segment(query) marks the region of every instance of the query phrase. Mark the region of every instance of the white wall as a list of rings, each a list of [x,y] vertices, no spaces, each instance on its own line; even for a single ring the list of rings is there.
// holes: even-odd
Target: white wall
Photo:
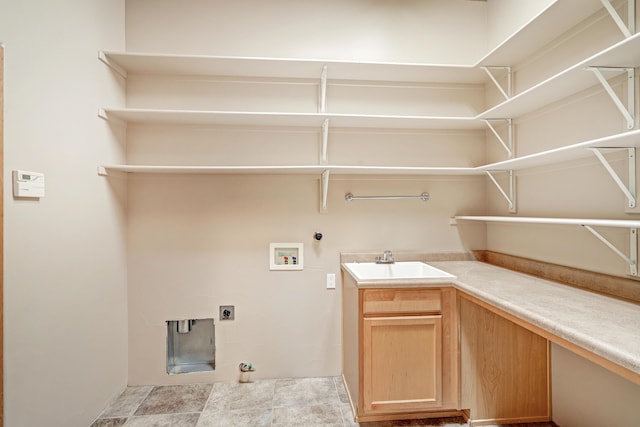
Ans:
[[[127,381],[127,342],[125,213],[126,189],[121,181],[104,179],[96,174],[96,166],[102,162],[123,160],[123,150],[108,125],[96,117],[97,107],[104,103],[122,104],[122,89],[109,70],[97,60],[98,49],[124,49],[124,1],[110,0],[91,1],[67,0],[54,2],[31,0],[20,1],[0,0],[0,40],[5,44],[5,130],[4,325],[5,425],[13,427],[48,426],[88,426],[112,397],[122,391]],[[46,179],[46,196],[39,200],[19,200],[12,197],[11,172],[14,168],[44,172]]]

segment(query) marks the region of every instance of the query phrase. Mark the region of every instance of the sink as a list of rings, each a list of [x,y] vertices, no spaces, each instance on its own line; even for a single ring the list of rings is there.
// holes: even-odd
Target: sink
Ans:
[[[425,263],[424,262],[397,262],[393,264],[379,264],[371,262],[357,263],[359,262],[343,263],[344,268],[358,281],[395,280],[399,279],[410,280],[414,280],[419,279],[427,281],[448,281],[455,280],[457,277],[453,275]]]

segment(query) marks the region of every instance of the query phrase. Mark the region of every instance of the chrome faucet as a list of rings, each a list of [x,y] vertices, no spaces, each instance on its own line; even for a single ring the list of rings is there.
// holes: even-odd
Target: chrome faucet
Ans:
[[[394,257],[391,251],[389,250],[385,250],[382,257],[378,256],[374,259],[377,264],[391,264],[395,263]]]

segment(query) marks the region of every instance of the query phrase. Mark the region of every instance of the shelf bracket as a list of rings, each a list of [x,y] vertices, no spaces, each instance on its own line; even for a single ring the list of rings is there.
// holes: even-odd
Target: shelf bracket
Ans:
[[[515,194],[515,176],[512,169],[507,171],[486,171],[487,176],[489,177],[494,184],[505,199],[507,200],[510,213],[516,213]],[[504,172],[508,174],[509,180],[509,195],[498,182],[494,176],[495,172]]]
[[[513,129],[513,122],[511,118],[507,119],[485,119],[484,121],[503,147],[507,152],[510,159],[514,157]],[[493,125],[491,121],[506,121],[508,126],[508,138],[506,142],[503,137],[499,134]]]
[[[609,162],[604,156],[602,152],[603,148],[591,147],[593,148],[589,148],[596,156],[621,190],[627,198],[629,208],[635,208],[637,203],[636,196],[636,147],[631,147],[617,148],[620,149],[626,149],[628,153],[627,159],[628,161],[628,182],[626,185],[619,176],[613,169]],[[606,149],[617,149],[614,147],[609,147]]]
[[[627,38],[632,36],[635,32],[635,0],[627,0],[627,24],[623,21],[609,0],[601,0],[601,2],[623,34]]]
[[[323,121],[322,130],[322,136],[321,159],[321,164],[328,164],[328,143],[329,123],[329,119],[327,118]]]
[[[629,228],[630,238],[630,256],[626,255],[607,239],[590,226],[586,225],[581,225],[619,256],[629,264],[631,276],[638,276],[638,257],[637,234],[637,228]]]
[[[111,117],[103,108],[99,108],[98,111],[97,116],[102,119],[106,121],[120,126],[127,127],[127,122],[124,120],[115,117]]]
[[[634,117],[635,113],[635,69],[631,67],[587,67],[586,70],[593,72],[624,117],[627,121],[627,128],[632,130],[635,126],[635,121]],[[627,71],[627,106],[624,105],[607,80],[603,76],[602,71]]]
[[[320,78],[320,85],[318,105],[319,112],[322,113],[326,112],[326,99],[327,81],[328,67],[325,63],[323,66]]]
[[[480,68],[482,68],[487,74],[492,81],[504,97],[507,101],[512,95],[512,68],[509,66],[484,66]],[[498,81],[492,71],[494,70],[502,70],[506,71],[507,80],[507,84],[506,91]]]
[[[321,180],[321,199],[320,212],[325,214],[328,210],[327,208],[328,190],[329,184],[330,170],[326,170],[322,173]]]
[[[128,74],[126,70],[118,64],[115,62],[110,60],[103,51],[99,51],[98,54],[98,59],[118,74],[125,79],[127,78]]]

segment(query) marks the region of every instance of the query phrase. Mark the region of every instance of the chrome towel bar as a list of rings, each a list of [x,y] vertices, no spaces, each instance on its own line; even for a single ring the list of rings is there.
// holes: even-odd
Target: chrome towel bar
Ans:
[[[348,202],[355,200],[385,200],[408,199],[419,199],[425,202],[431,198],[427,192],[424,192],[417,196],[355,196],[351,193],[347,193],[345,196],[345,200]]]

